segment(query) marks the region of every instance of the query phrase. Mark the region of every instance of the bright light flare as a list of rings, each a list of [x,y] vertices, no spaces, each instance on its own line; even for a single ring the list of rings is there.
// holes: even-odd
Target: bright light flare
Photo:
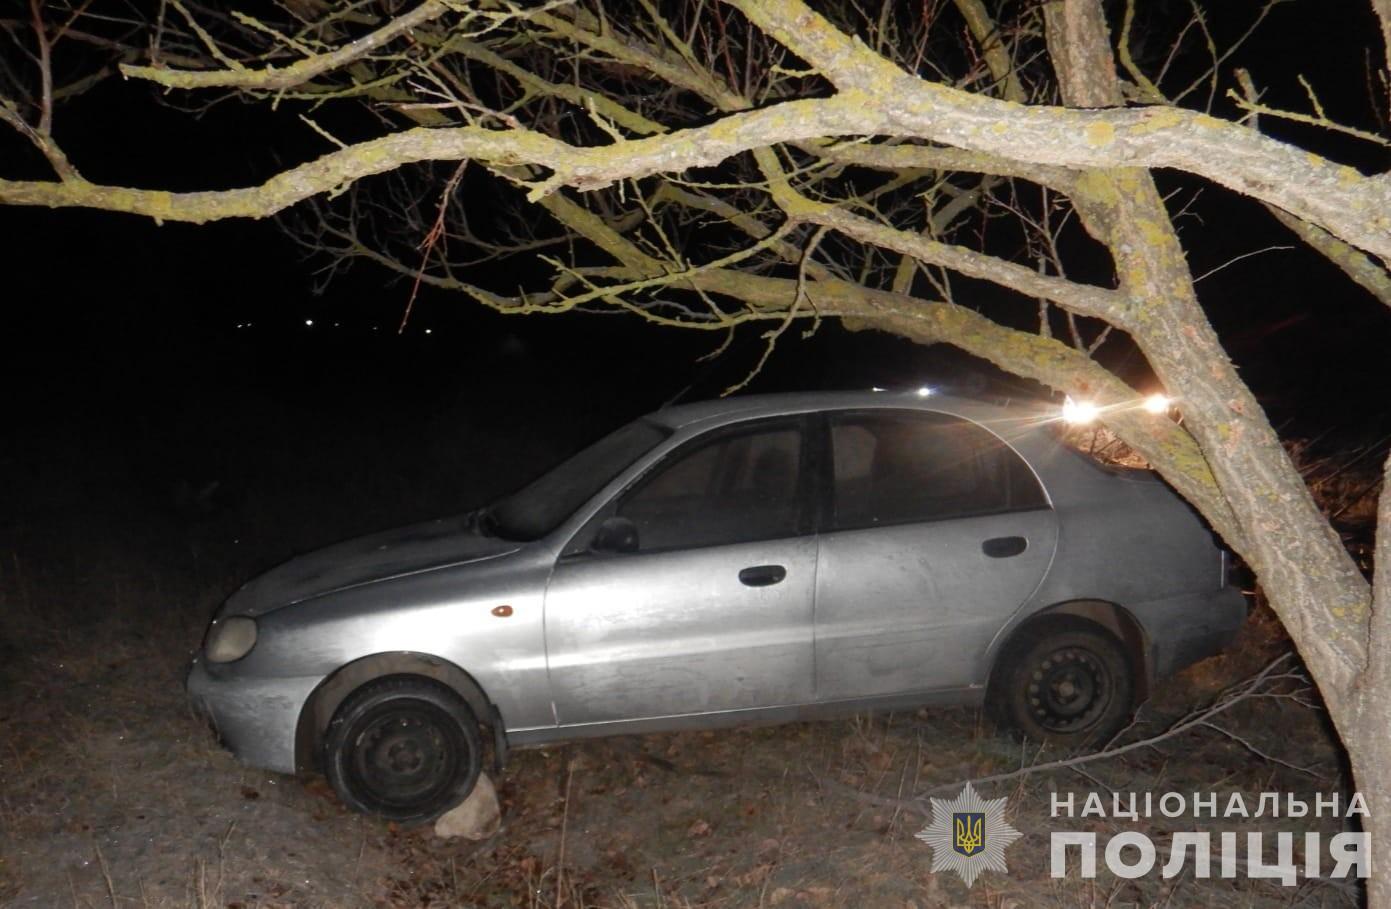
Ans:
[[[1065,422],[1076,425],[1085,425],[1094,421],[1099,416],[1099,409],[1094,403],[1087,401],[1075,401],[1070,396],[1065,398],[1062,410],[1062,417]]]
[[[934,393],[932,388],[927,386],[921,386],[916,391],[916,395],[921,398],[925,398],[930,396]]]
[[[1171,399],[1162,394],[1157,393],[1149,396],[1145,399],[1143,406],[1145,410],[1149,413],[1158,415],[1166,413],[1172,405]]]

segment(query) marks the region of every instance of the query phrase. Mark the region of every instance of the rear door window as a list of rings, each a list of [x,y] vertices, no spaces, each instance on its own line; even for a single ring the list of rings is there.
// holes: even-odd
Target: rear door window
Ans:
[[[833,472],[831,500],[831,529],[842,530],[940,520],[1045,507],[1045,496],[1032,472],[1016,452],[983,427],[962,418],[936,413],[854,413],[830,415]]]

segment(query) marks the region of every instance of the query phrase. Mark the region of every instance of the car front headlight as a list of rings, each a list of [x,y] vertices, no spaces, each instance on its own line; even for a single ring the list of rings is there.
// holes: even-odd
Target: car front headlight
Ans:
[[[243,658],[254,646],[257,639],[257,625],[253,618],[242,616],[234,616],[227,618],[214,620],[209,630],[205,649],[208,660],[215,663],[231,662]]]

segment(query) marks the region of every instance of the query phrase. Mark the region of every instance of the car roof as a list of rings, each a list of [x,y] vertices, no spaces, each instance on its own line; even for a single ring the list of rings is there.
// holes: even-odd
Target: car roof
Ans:
[[[1005,436],[1036,430],[1055,421],[1059,412],[1056,404],[1037,398],[995,401],[949,394],[928,388],[895,391],[885,390],[807,392],[749,395],[668,406],[650,415],[648,419],[674,431],[703,424],[715,425],[744,419],[840,409],[907,409],[940,412],[960,416],[989,426]]]

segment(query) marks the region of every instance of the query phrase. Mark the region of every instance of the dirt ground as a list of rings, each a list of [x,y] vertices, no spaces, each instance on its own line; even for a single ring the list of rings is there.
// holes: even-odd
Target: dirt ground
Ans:
[[[321,778],[296,779],[240,767],[185,704],[181,675],[217,602],[268,560],[382,524],[429,516],[428,503],[401,498],[395,483],[378,483],[334,507],[322,505],[342,478],[331,471],[271,506],[253,497],[195,517],[117,483],[70,452],[69,462],[7,463],[9,510],[0,542],[0,905],[22,907],[346,907],[369,906],[816,907],[1357,906],[1358,889],[1338,881],[1303,879],[1293,888],[1268,880],[1146,876],[1135,881],[1049,877],[1048,831],[1059,829],[1141,830],[1163,843],[1174,830],[1203,829],[1191,819],[1050,819],[1050,793],[1129,792],[1242,792],[1253,807],[1260,791],[1325,792],[1346,790],[1342,759],[1317,710],[1289,697],[1251,698],[1220,721],[1241,740],[1204,727],[1113,760],[981,787],[986,798],[1009,797],[1008,821],[1025,835],[1006,852],[1009,874],[985,873],[969,891],[953,874],[931,874],[931,851],[914,836],[928,820],[908,796],[1047,758],[993,733],[972,710],[944,710],[867,715],[832,722],[615,739],[516,753],[497,781],[505,819],[500,833],[482,843],[444,840],[346,812]],[[1256,669],[1284,644],[1270,616],[1258,610],[1237,653],[1202,663],[1163,686],[1127,738],[1144,737]],[[1337,830],[1341,820],[1209,821],[1215,830]]]

